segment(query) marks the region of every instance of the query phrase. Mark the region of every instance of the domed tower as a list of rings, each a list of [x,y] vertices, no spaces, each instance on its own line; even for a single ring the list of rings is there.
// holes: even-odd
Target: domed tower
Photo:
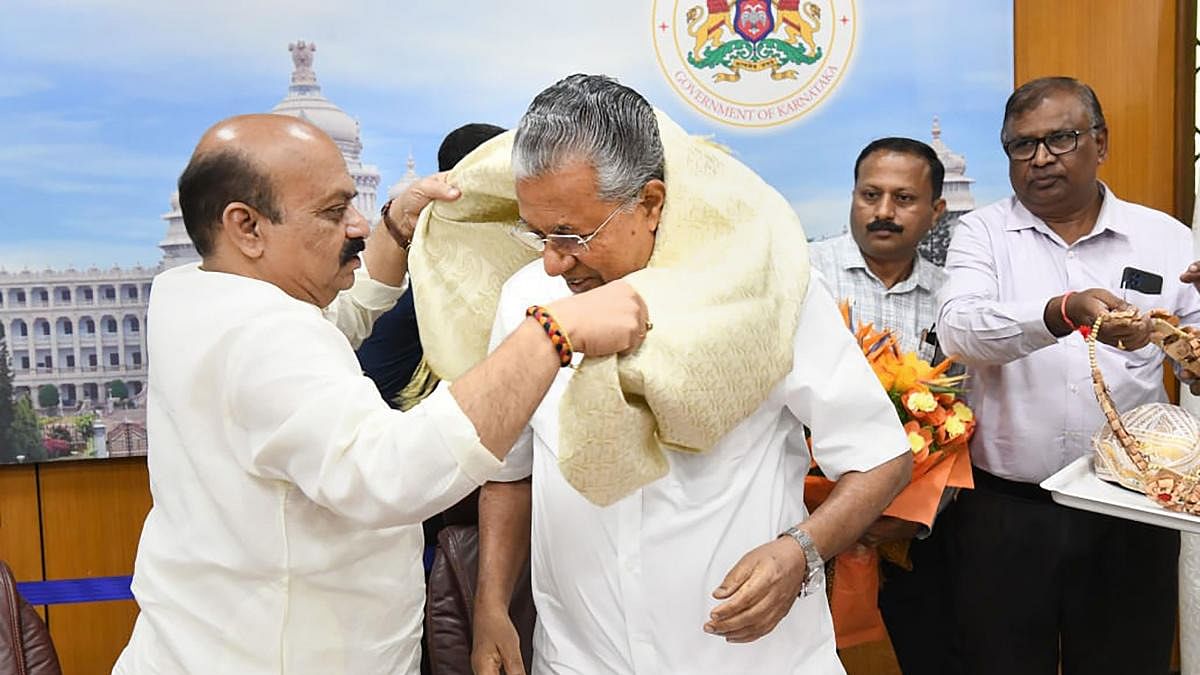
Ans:
[[[400,196],[408,187],[417,181],[420,177],[415,170],[415,161],[410,151],[407,161],[407,169],[403,177],[391,186],[387,192],[387,199],[393,199]]]
[[[932,124],[930,146],[934,149],[945,168],[942,195],[947,204],[946,209],[942,216],[919,246],[919,250],[922,256],[940,266],[944,264],[951,236],[958,217],[974,209],[975,201],[971,191],[971,185],[975,180],[965,175],[966,161],[964,156],[953,152],[942,140],[939,116],[934,115]]]
[[[376,196],[380,181],[380,175],[376,166],[363,164],[361,160],[362,147],[359,122],[323,96],[312,67],[316,44],[300,41],[288,45],[294,66],[287,96],[272,109],[272,113],[290,115],[306,120],[326,132],[334,141],[344,156],[349,173],[355,182],[358,193],[354,205],[367,219],[372,219],[377,209]]]
[[[192,262],[198,262],[200,258],[186,230],[179,203],[179,196],[176,190],[170,197],[170,211],[162,215],[162,219],[168,222],[168,228],[165,236],[158,246],[164,252],[161,264],[163,268],[169,268]]]
[[[943,189],[943,196],[947,201],[946,213],[954,218],[975,209],[975,201],[971,191],[971,185],[975,181],[965,175],[966,161],[964,156],[953,152],[941,139],[941,130],[939,117],[934,115],[931,132],[932,137],[931,144],[945,168],[945,177]]]

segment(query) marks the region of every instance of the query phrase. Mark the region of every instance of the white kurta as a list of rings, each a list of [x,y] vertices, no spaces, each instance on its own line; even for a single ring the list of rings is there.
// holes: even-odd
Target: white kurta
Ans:
[[[479,442],[473,426],[444,387],[410,413],[391,411],[361,371],[352,349],[402,292],[358,275],[355,286],[325,311],[290,297],[272,284],[188,266],[168,270],[155,279],[148,312],[149,386],[148,418],[149,472],[154,505],[144,524],[132,586],[141,610],[130,641],[113,673],[140,674],[417,673],[424,593],[421,520],[457,502],[501,466]]]
[[[846,471],[866,471],[909,450],[893,407],[854,342],[815,272],[796,333],[794,370],[770,394],[766,402],[707,453],[692,455],[669,451],[669,475],[604,509],[588,502],[565,481],[556,465],[560,423],[559,404],[573,370],[563,368],[504,466],[502,481],[533,475],[532,587],[538,613],[533,670],[536,675],[551,673],[587,675],[649,673],[691,674],[796,673],[819,675],[844,672],[836,655],[831,619],[823,592],[800,598],[772,633],[751,644],[732,645],[701,630],[717,603],[710,595],[741,556],[806,518],[802,482],[810,463],[802,425],[812,428],[817,462],[834,479]],[[526,306],[546,303],[570,293],[561,278],[547,277],[538,261],[522,269],[504,286],[492,342],[510,333],[522,321]]]

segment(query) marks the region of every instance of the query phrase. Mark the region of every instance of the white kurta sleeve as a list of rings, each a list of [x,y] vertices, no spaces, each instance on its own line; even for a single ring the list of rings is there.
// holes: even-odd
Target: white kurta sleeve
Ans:
[[[909,451],[909,445],[895,409],[854,340],[818,274],[814,272],[801,314],[796,334],[793,369],[785,381],[787,406],[812,432],[814,458],[827,477],[834,481],[847,471],[866,471]]]
[[[370,334],[377,318],[394,306],[407,287],[407,283],[399,288],[386,285],[371,278],[364,266],[355,271],[355,281],[351,288],[338,294],[334,301],[324,311],[325,316],[336,326],[351,343],[352,348],[357,349]]]
[[[229,449],[251,475],[293,483],[311,500],[343,516],[378,527],[418,523],[452,505],[490,478],[502,465],[480,442],[475,428],[445,386],[409,412],[392,411],[383,401],[371,380],[361,375],[355,356],[338,330],[315,313],[300,318],[294,315],[273,321],[267,316],[238,332],[226,364]]]
[[[517,481],[530,477],[533,469],[533,429],[527,424],[514,445],[503,461],[503,467],[492,480],[503,482]],[[489,353],[493,352],[520,324],[524,319],[523,310],[515,304],[510,292],[502,292],[489,341]]]

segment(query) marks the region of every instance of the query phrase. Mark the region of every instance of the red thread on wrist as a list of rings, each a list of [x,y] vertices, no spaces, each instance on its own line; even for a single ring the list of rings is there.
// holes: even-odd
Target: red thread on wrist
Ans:
[[[545,331],[560,359],[560,367],[566,367],[571,365],[573,353],[573,348],[569,339],[547,308],[539,305],[533,305],[526,309],[526,316],[534,319]]]
[[[1080,330],[1081,327],[1076,325],[1068,316],[1066,310],[1066,304],[1068,299],[1075,291],[1068,291],[1063,294],[1060,304],[1060,311],[1061,317],[1066,325],[1070,328],[1071,331],[1075,331]]]

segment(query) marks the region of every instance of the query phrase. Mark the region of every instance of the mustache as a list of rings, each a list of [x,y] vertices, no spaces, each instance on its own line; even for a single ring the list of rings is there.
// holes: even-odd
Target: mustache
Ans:
[[[344,265],[348,263],[355,257],[365,249],[365,240],[361,238],[354,238],[346,241],[340,255],[340,265]]]
[[[903,228],[891,220],[884,220],[876,220],[866,225],[866,232],[878,232],[885,231],[895,233],[903,233]]]

